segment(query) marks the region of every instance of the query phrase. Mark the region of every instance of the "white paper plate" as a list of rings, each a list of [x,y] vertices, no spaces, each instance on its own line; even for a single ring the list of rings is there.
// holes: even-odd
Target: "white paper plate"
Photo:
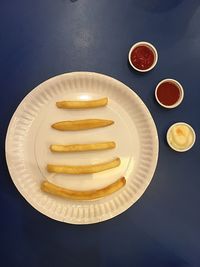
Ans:
[[[29,203],[40,212],[56,220],[76,224],[87,224],[100,222],[111,218],[123,212],[139,199],[149,184],[155,171],[158,155],[158,136],[154,122],[146,106],[132,90],[122,83],[110,77],[101,74],[86,72],[75,72],[56,76],[42,83],[28,94],[19,105],[12,118],[8,130],[6,140],[6,158],[10,174],[18,190]],[[115,181],[123,175],[127,181],[126,186],[119,191],[107,197],[90,201],[71,201],[43,193],[40,189],[41,182],[46,179],[60,186],[78,190],[85,190],[101,188]],[[115,157],[121,157],[121,165],[114,169],[95,174],[85,175],[50,175],[46,170],[46,163],[77,165],[77,164],[91,164],[108,161]],[[51,153],[48,146],[53,143],[82,143],[106,141],[114,140],[118,144],[115,150],[61,154]],[[107,127],[75,132],[62,132],[51,129],[50,125],[56,121],[81,119],[86,118],[102,118],[115,120],[115,124]],[[106,96],[109,98],[108,106],[95,109],[81,110],[61,110],[54,105],[57,100],[96,99]]]

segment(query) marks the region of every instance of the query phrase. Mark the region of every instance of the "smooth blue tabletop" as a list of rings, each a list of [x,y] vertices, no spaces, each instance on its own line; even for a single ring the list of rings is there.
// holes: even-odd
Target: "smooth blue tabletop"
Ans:
[[[0,267],[37,267],[61,267],[111,267],[200,267],[200,164],[200,50],[200,0],[194,0],[98,0],[0,0],[0,85],[1,89],[0,108],[0,160]],[[4,146],[6,131],[10,118],[23,97],[38,84],[52,76],[63,73],[82,70],[107,74],[123,82],[134,90],[144,101],[151,112],[157,126],[160,140],[160,149],[158,165],[152,182],[140,200],[124,213],[111,220],[99,224],[80,226],[65,224],[49,219],[32,208],[23,198],[14,186],[7,170],[4,152]],[[154,70],[145,74],[136,73],[128,64],[127,55],[132,44],[142,40],[152,42],[158,50],[159,60]],[[166,145],[165,136],[167,128],[176,121],[185,121],[193,126],[197,135],[196,145],[186,153],[176,153]],[[154,101],[154,88],[162,78],[175,78],[184,86],[185,97],[181,106],[172,110],[164,110]]]

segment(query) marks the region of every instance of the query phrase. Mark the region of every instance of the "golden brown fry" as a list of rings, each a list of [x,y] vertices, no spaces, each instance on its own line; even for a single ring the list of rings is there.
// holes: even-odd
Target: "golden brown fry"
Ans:
[[[81,101],[62,101],[56,102],[56,106],[59,108],[68,109],[81,109],[94,108],[101,107],[107,105],[108,101],[108,99],[106,96],[105,98],[97,99],[98,100]]]
[[[50,150],[53,152],[78,152],[87,151],[102,150],[111,149],[116,147],[116,146],[115,142],[111,141],[112,142],[104,142],[89,144],[81,144],[63,145],[55,145],[57,144],[50,145]]]
[[[45,192],[58,196],[63,197],[68,199],[79,200],[90,200],[99,198],[104,197],[113,193],[117,191],[123,187],[126,183],[126,179],[123,177],[113,183],[101,189],[85,191],[78,191],[72,190],[58,186],[55,185],[47,181],[44,181],[41,185],[41,189]]]
[[[117,158],[113,160],[105,163],[96,164],[92,165],[77,165],[79,166],[71,165],[73,166],[65,165],[56,165],[48,164],[47,167],[47,171],[50,172],[56,173],[73,174],[88,174],[101,172],[109,169],[114,168],[120,165],[121,161],[120,162],[120,158]]]
[[[67,121],[63,121],[55,123],[52,126],[52,128],[62,131],[74,131],[90,129],[94,128],[103,127],[110,125],[114,123],[115,122],[111,120],[97,119],[87,119],[83,120]]]

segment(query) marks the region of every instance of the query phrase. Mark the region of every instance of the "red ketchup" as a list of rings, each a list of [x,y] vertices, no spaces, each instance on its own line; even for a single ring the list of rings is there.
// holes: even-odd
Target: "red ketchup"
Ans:
[[[150,68],[153,64],[155,59],[154,57],[154,53],[153,53],[152,49],[144,45],[140,45],[133,49],[133,50],[131,54],[131,61],[133,65],[137,68],[141,70],[145,70]]]
[[[160,102],[164,105],[168,106],[172,106],[172,105],[176,104],[180,97],[180,90],[178,86],[172,82],[162,82],[157,89],[157,97]]]

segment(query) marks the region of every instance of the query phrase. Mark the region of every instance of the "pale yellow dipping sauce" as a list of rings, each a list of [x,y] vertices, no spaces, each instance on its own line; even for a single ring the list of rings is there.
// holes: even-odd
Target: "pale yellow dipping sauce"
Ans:
[[[167,140],[170,146],[176,150],[180,151],[184,151],[190,148],[193,144],[195,140],[195,134],[189,125],[179,123],[181,124],[176,124],[172,126],[168,133],[167,138]]]

